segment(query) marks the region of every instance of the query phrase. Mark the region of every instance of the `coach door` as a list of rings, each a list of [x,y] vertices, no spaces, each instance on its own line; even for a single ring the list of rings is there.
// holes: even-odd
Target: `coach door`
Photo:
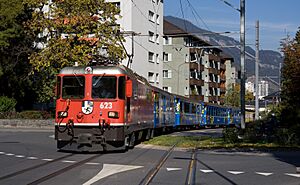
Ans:
[[[159,114],[160,110],[159,97],[159,93],[157,92],[153,92],[153,96],[154,108],[154,112],[153,110],[154,116],[154,128],[160,127],[159,126]]]

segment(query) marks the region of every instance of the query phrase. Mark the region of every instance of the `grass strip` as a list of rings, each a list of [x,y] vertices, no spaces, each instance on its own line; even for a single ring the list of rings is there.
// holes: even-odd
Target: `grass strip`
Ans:
[[[224,138],[212,138],[208,136],[177,136],[163,135],[154,138],[148,141],[142,142],[145,144],[149,144],[163,146],[171,146],[178,141],[177,147],[188,148],[210,149],[226,148],[230,149],[231,148],[244,148],[265,149],[270,149],[274,150],[281,149],[293,149],[300,150],[300,146],[292,146],[282,145],[274,143],[247,143],[243,142],[233,143],[225,143],[223,139]]]

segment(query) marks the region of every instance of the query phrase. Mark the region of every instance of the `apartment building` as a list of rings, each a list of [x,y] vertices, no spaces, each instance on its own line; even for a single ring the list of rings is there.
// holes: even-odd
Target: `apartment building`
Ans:
[[[192,33],[187,32],[179,26],[175,22],[164,20],[164,38],[163,45],[164,43],[163,62],[163,89],[173,93],[181,95],[206,102],[222,104],[224,101],[223,97],[225,96],[226,90],[226,71],[227,65],[231,69],[233,58],[227,56],[222,58],[220,49],[211,47],[212,46]]]
[[[128,58],[123,61],[122,60],[122,64],[127,65],[134,71],[140,75],[144,77],[153,85],[157,87],[162,88],[162,67],[163,69],[162,59],[163,43],[162,45],[163,25],[163,0],[106,0],[107,2],[111,2],[115,4],[120,8],[120,18],[117,22],[120,26],[125,39],[124,45],[128,54],[132,56],[132,62],[128,63],[129,62]]]

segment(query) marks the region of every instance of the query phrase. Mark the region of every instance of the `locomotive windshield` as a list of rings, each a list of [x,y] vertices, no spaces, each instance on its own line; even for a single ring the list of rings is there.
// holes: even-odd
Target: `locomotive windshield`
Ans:
[[[113,76],[94,76],[92,80],[92,98],[102,98],[115,99],[116,97],[116,80],[117,78]]]
[[[84,98],[84,88],[85,80],[83,76],[64,76],[62,82],[62,98],[66,99],[69,98],[76,99],[80,99]]]

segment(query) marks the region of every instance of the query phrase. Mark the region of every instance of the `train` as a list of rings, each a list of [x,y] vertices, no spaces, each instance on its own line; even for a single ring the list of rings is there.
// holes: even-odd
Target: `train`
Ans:
[[[157,133],[163,133],[177,129],[207,127],[240,125],[240,109],[233,107],[228,107],[192,100],[186,97],[170,93],[153,86],[144,78],[138,75],[128,68],[122,65],[96,65],[94,66],[78,66],[66,67],[62,69],[57,76],[56,92],[55,138],[58,150],[85,151],[92,152],[118,150],[126,150],[133,147],[137,141],[150,139]]]

